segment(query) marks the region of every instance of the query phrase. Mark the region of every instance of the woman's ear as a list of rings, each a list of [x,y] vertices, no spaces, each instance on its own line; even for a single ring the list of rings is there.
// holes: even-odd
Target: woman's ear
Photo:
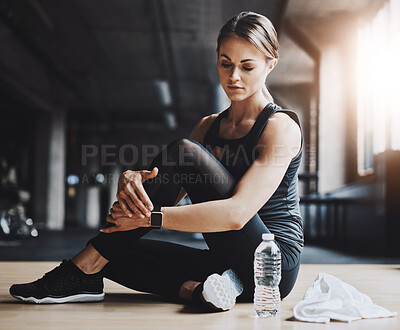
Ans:
[[[272,71],[277,64],[278,63],[278,59],[275,58],[269,61],[268,62],[268,70],[271,71]]]

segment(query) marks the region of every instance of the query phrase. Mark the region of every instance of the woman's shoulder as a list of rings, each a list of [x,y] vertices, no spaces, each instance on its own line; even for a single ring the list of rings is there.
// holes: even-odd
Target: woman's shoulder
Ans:
[[[273,106],[276,111],[275,111],[269,119],[273,119],[273,118],[282,123],[286,121],[286,123],[290,122],[296,126],[296,125],[300,126],[300,119],[296,111],[292,109],[290,109],[284,108],[276,104],[272,103]]]
[[[268,122],[272,122],[271,126],[276,126],[280,127],[284,126],[289,127],[293,130],[298,131],[300,128],[300,123],[299,118],[295,111],[287,109],[280,108],[269,118]]]
[[[301,147],[301,128],[291,116],[284,112],[280,111],[275,113],[269,118],[268,122],[259,139],[259,143],[271,143],[286,144],[290,146],[290,150],[295,150],[295,154],[297,154]]]
[[[217,117],[218,117],[219,113],[214,113],[216,114],[211,114],[200,119],[195,126],[192,131],[189,137],[189,138],[198,142],[203,145],[203,140],[205,135]]]
[[[282,109],[282,110],[276,112],[271,116],[269,120],[272,120],[283,123],[286,122],[286,123],[293,122],[295,121],[291,118],[291,117],[287,112],[291,110]]]

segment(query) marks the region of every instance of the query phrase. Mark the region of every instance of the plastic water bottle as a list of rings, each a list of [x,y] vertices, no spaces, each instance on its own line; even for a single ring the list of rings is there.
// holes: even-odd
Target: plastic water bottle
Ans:
[[[279,285],[281,278],[281,253],[278,247],[274,241],[274,235],[265,233],[261,235],[263,240],[257,248],[255,252],[254,265],[254,278],[255,282],[254,307],[257,316],[262,317],[269,317],[279,315],[280,311],[280,294],[278,285]]]

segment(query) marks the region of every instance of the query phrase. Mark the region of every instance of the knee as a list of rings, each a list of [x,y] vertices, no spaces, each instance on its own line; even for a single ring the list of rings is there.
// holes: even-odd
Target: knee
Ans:
[[[168,147],[171,149],[183,149],[197,147],[198,145],[199,144],[195,141],[187,138],[178,138],[169,143]]]
[[[194,153],[200,152],[201,148],[201,145],[196,141],[186,138],[178,138],[169,143],[169,144],[167,148],[169,153],[174,156],[182,155],[181,157],[185,156],[185,158],[192,157]]]

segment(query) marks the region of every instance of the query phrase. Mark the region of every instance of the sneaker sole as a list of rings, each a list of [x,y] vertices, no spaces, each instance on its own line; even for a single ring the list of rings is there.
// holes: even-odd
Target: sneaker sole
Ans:
[[[25,302],[40,304],[53,304],[62,303],[85,302],[98,302],[104,300],[105,293],[100,293],[102,294],[81,294],[73,295],[65,297],[47,297],[39,299],[34,297],[24,297],[15,295],[11,295],[15,298]]]
[[[221,275],[217,274],[213,274],[209,276],[206,280],[203,285],[203,296],[206,301],[214,305],[215,307],[225,311],[231,309],[235,305],[237,296],[239,296],[243,291],[243,284],[233,270],[229,269]]]

